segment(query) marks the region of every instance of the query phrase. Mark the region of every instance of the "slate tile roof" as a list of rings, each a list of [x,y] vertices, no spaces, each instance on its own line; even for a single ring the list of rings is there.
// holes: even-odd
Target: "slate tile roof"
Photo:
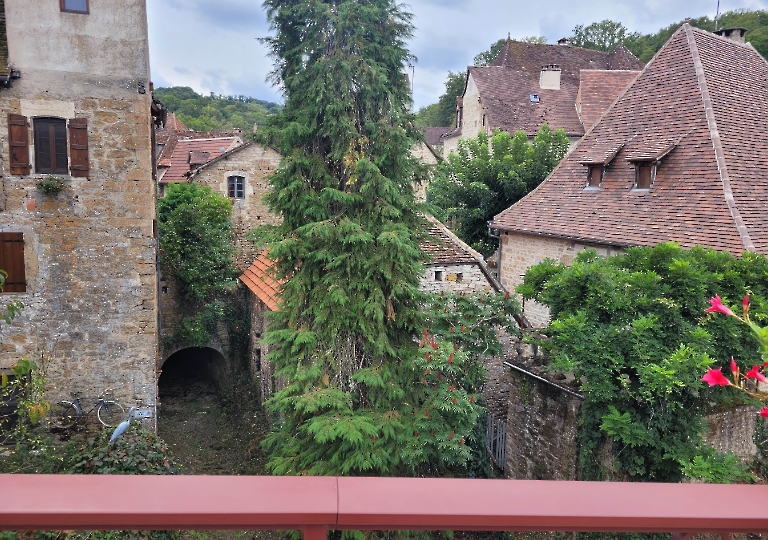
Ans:
[[[168,167],[158,182],[162,184],[184,182],[189,178],[185,174],[222,154],[244,143],[239,137],[218,137],[216,138],[188,139],[181,139],[177,141],[175,146],[167,161]]]
[[[420,128],[425,137],[426,142],[431,146],[438,146],[443,144],[442,140],[442,136],[447,133],[451,132],[453,128],[449,126],[445,127],[424,127]]]
[[[254,294],[272,311],[276,311],[278,308],[279,293],[281,288],[280,283],[274,279],[272,271],[276,263],[268,257],[268,250],[264,250],[240,277],[241,282],[247,286],[250,291]]]
[[[468,72],[477,86],[489,127],[510,132],[523,130],[530,136],[535,135],[543,123],[547,123],[553,128],[563,128],[568,136],[581,137],[586,131],[575,108],[581,70],[640,70],[644,65],[622,46],[610,53],[562,45],[534,44],[509,40],[490,66],[468,68]],[[560,90],[542,89],[539,83],[542,66],[553,64],[560,68]],[[538,102],[534,102],[530,97],[534,94],[538,96]]]
[[[581,70],[580,75],[580,83],[576,103],[577,111],[584,129],[588,130],[595,125],[600,118],[609,107],[638,75],[641,71],[617,70]]]
[[[672,240],[687,248],[700,244],[739,255],[745,250],[768,254],[768,64],[751,46],[738,44],[684,24],[670,39],[612,107],[538,188],[494,218],[493,226],[505,230],[622,246],[651,245]],[[586,189],[586,161],[620,147],[606,169],[600,188]],[[659,159],[656,176],[649,190],[633,190],[635,171],[632,159]]]

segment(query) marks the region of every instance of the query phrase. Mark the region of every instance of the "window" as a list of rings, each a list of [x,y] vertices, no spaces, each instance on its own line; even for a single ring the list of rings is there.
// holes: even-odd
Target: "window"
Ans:
[[[32,121],[35,173],[66,174],[76,177],[89,177],[88,147],[88,123],[86,118],[73,118],[68,121],[60,118],[36,117]],[[10,173],[16,175],[30,174],[29,122],[26,116],[15,114],[8,114],[8,130],[10,153]]]
[[[50,118],[34,118],[35,173],[57,173],[68,174],[67,142],[66,137],[66,123],[64,119]]]
[[[635,189],[650,189],[654,179],[656,170],[656,165],[648,162],[637,162],[635,165],[636,176]]]
[[[442,281],[443,279],[443,271],[435,271],[434,276],[435,281]]]
[[[229,198],[244,198],[244,176],[229,176],[228,180]]]
[[[3,292],[26,292],[26,282],[24,258],[24,250],[23,233],[13,233],[5,232],[0,234],[0,268],[8,274],[3,287]]]
[[[603,176],[604,168],[602,165],[588,165],[588,176],[587,187],[599,187]]]
[[[89,10],[88,0],[60,0],[60,11],[65,12],[81,13],[88,14]]]

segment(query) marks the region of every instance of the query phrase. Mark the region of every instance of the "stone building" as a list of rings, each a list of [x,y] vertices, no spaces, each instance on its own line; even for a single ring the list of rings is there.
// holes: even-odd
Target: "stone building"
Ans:
[[[0,62],[5,69],[0,92],[0,161],[0,267],[10,271],[5,291],[0,297],[0,305],[18,299],[25,305],[18,318],[0,329],[0,368],[7,368],[22,357],[38,358],[45,352],[55,399],[66,396],[69,391],[79,390],[89,397],[109,387],[122,402],[153,406],[156,401],[156,367],[158,359],[158,303],[155,225],[155,186],[153,177],[151,97],[146,9],[145,0],[68,0],[52,1],[6,0],[0,3],[0,51],[7,54]],[[58,193],[47,193],[38,186],[41,181],[64,186]]]
[[[768,110],[768,63],[748,44],[739,43],[683,24],[634,81],[540,186],[494,219],[491,226],[500,230],[500,277],[503,285],[513,291],[528,267],[548,257],[569,265],[577,252],[590,246],[603,255],[619,252],[630,246],[649,246],[672,240],[684,248],[701,245],[738,255],[745,251],[768,254]],[[526,305],[526,317],[537,325],[546,323],[548,313],[540,306]]]
[[[190,181],[210,187],[213,192],[229,197],[233,204],[232,224],[235,235],[236,254],[238,266],[242,269],[247,268],[255,259],[258,254],[254,249],[253,243],[247,240],[247,233],[253,228],[267,224],[274,225],[279,223],[279,219],[271,214],[263,198],[270,188],[269,175],[280,165],[281,155],[273,149],[250,141],[232,148],[218,155],[192,171],[189,176]]]
[[[552,130],[562,128],[573,145],[591,127],[596,109],[605,110],[621,93],[642,68],[643,63],[621,44],[609,53],[561,44],[556,45],[525,43],[509,39],[490,66],[468,66],[464,94],[456,99],[456,127],[449,133],[442,135],[443,155],[455,151],[459,140],[476,137],[480,132],[491,133],[496,129],[512,133],[522,130],[530,137],[534,136],[545,122]],[[588,88],[581,90],[582,75],[595,70],[588,81]],[[582,117],[582,110],[587,113],[588,118]]]

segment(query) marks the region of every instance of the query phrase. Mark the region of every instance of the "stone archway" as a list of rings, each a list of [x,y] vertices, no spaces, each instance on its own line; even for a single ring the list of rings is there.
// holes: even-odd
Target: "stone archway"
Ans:
[[[161,365],[161,374],[158,381],[159,390],[162,398],[163,390],[182,381],[194,380],[209,383],[215,387],[220,388],[226,384],[229,376],[229,366],[224,356],[217,350],[207,347],[189,347],[177,351],[170,355]]]

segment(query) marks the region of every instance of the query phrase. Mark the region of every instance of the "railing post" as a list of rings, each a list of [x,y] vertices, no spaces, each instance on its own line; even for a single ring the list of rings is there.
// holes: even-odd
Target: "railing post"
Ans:
[[[303,540],[326,540],[327,536],[327,529],[323,527],[319,526],[315,526],[311,527],[305,527],[301,529],[303,537]]]

